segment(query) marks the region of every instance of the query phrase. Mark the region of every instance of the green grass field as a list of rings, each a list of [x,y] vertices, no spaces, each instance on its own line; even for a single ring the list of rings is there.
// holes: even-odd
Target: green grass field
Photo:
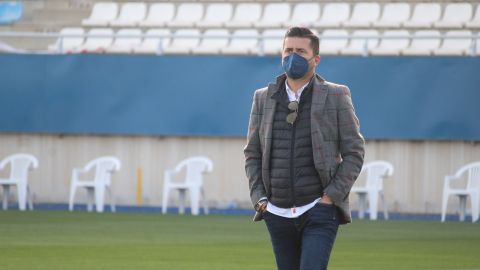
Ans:
[[[186,216],[164,215],[153,213],[112,213],[98,214],[79,212],[45,211],[21,212],[13,211],[0,211],[0,269],[49,269],[100,269],[104,270],[139,269],[158,269],[179,270],[183,269],[226,270],[276,269],[266,229],[263,223],[252,223],[249,216]],[[350,269],[389,270],[400,269],[480,269],[480,224],[450,222],[443,224],[439,222],[382,221],[374,222],[355,220],[353,224],[341,227],[332,255],[329,270]]]

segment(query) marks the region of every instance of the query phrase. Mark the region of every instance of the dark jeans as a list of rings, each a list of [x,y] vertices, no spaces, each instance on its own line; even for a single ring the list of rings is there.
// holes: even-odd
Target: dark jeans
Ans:
[[[306,212],[298,218],[286,218],[265,212],[264,217],[270,235],[278,270],[323,270],[327,269],[329,258],[336,236],[339,225],[339,216],[337,208],[332,205],[317,203],[314,207]]]

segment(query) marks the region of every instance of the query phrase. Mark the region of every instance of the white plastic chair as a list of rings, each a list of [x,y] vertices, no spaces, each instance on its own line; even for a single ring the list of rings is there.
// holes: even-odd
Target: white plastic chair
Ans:
[[[291,10],[289,3],[270,3],[266,4],[262,18],[258,21],[254,23],[255,27],[268,28],[281,27],[290,17]]]
[[[324,6],[322,15],[319,21],[316,21],[314,24],[315,27],[326,28],[335,28],[340,26],[344,21],[348,20],[350,13],[350,8],[349,4],[345,3],[328,3]]]
[[[441,7],[439,3],[419,3],[415,5],[412,17],[407,21],[403,23],[403,27],[418,28],[427,28],[431,27],[434,23],[440,19],[441,13]]]
[[[373,22],[373,26],[377,28],[397,28],[401,26],[402,22],[407,21],[410,17],[410,5],[407,3],[386,3],[383,9],[382,17],[377,21]]]
[[[388,215],[387,204],[384,196],[383,189],[383,180],[388,177],[392,176],[394,169],[392,164],[386,161],[379,160],[377,161],[373,161],[366,164],[362,167],[361,173],[367,173],[366,185],[362,187],[355,186],[351,189],[350,193],[357,193],[359,196],[359,218],[363,219],[365,213],[368,197],[370,220],[377,220],[378,203],[379,195],[383,202],[384,214],[384,218],[388,220]]]
[[[187,54],[191,53],[192,49],[197,47],[199,43],[200,39],[200,31],[197,29],[178,29],[174,34],[172,42],[167,46],[163,47],[163,52],[167,54]]]
[[[310,27],[313,23],[319,19],[320,15],[320,5],[317,3],[299,3],[295,4],[291,18],[287,21],[283,23],[283,27],[297,26],[301,26]]]
[[[77,188],[85,188],[87,191],[87,211],[91,212],[93,209],[93,203],[95,203],[97,213],[98,212],[104,212],[104,204],[105,190],[109,193],[111,204],[111,211],[115,213],[115,207],[113,195],[111,191],[111,178],[112,174],[121,168],[121,163],[118,158],[111,156],[103,156],[95,159],[87,163],[87,165],[83,168],[77,168],[73,169],[71,183],[69,201],[69,211],[73,211],[74,207],[74,199]],[[87,180],[81,180],[79,175],[90,172],[94,169],[94,175],[93,179]]]
[[[173,21],[167,22],[167,25],[171,27],[193,27],[197,21],[201,20],[203,16],[204,8],[203,4],[199,3],[183,3],[178,6],[177,13]]]
[[[84,44],[76,48],[75,51],[79,52],[98,53],[102,53],[112,44],[113,40],[113,30],[109,28],[93,28],[88,32],[86,40]]]
[[[470,29],[471,28],[480,28],[480,4],[478,5],[477,6],[476,11],[474,17],[471,21],[467,22],[466,23],[466,27]]]
[[[357,30],[352,33],[352,37],[358,37],[350,40],[349,46],[345,48],[340,50],[341,54],[346,55],[360,55],[367,56],[370,50],[378,45],[379,41],[378,35],[378,31],[374,30]],[[360,37],[368,37],[364,39]]]
[[[136,29],[132,28],[133,29],[120,29],[117,33],[118,37],[116,37],[112,45],[106,49],[106,52],[111,53],[129,53],[133,52],[133,48],[138,46],[141,44],[142,40],[141,36],[142,32],[140,29]],[[129,38],[128,35],[132,35]],[[124,36],[122,38],[122,35],[126,35]]]
[[[163,49],[170,43],[171,39],[169,36],[171,34],[170,30],[166,29],[149,29],[145,34],[146,37],[143,40],[143,42],[133,49],[134,53],[145,54],[159,54],[159,55],[163,53]],[[155,37],[159,35],[160,37]],[[166,36],[162,38],[161,36]]]
[[[414,33],[412,41],[410,44],[410,47],[402,50],[401,53],[403,55],[431,55],[433,51],[439,47],[441,41],[439,32],[435,30],[421,30]]]
[[[166,23],[174,19],[175,11],[175,7],[173,3],[155,3],[150,5],[149,11],[147,16],[145,20],[140,22],[139,25],[145,27],[162,27],[166,26]]]
[[[241,3],[236,6],[234,14],[232,20],[225,23],[226,27],[242,27],[246,28],[248,27],[252,27],[254,23],[260,20],[262,9],[261,5],[257,3]]]
[[[182,161],[172,170],[166,170],[164,174],[164,182],[162,204],[162,212],[163,214],[167,213],[170,192],[173,190],[179,190],[179,213],[184,214],[185,210],[186,192],[188,191],[190,196],[191,210],[192,215],[199,215],[200,201],[203,201],[204,213],[208,215],[208,207],[206,203],[203,187],[203,174],[212,172],[213,168],[213,164],[211,160],[203,156],[197,156],[188,158]],[[185,178],[180,182],[176,182],[174,178],[175,176],[185,170]]]
[[[380,13],[380,5],[377,3],[357,3],[354,7],[352,15],[349,21],[343,21],[342,25],[348,27],[369,27],[374,21],[378,20]]]
[[[192,49],[192,54],[219,54],[221,49],[227,46],[229,39],[229,34],[227,30],[223,29],[209,29],[204,32],[203,37],[199,43],[198,47]]]
[[[472,53],[472,38],[460,38],[466,36],[468,37],[472,35],[471,31],[465,30],[453,30],[446,33],[441,46],[433,51],[433,55],[459,55],[457,56],[466,55]]]
[[[28,173],[30,170],[38,168],[38,162],[37,158],[32,155],[28,154],[15,154],[5,157],[0,163],[0,170],[3,170],[10,163],[10,176],[6,179],[0,177],[0,184],[3,189],[3,210],[8,209],[8,199],[11,186],[16,186],[17,192],[19,210],[23,211],[26,210],[27,204],[28,203],[29,210],[33,210],[33,205],[32,198],[28,183]]]
[[[270,29],[263,31],[262,35],[263,37],[263,43],[261,48],[259,52],[260,53],[271,55],[280,55],[282,51],[283,47],[283,40],[285,35],[285,31],[282,29]]]
[[[449,3],[446,7],[442,19],[439,21],[434,23],[434,27],[439,28],[461,28],[466,25],[464,24],[472,18],[472,5],[469,3]]]
[[[408,47],[410,42],[409,35],[408,31],[404,30],[391,30],[389,31],[385,31],[382,36],[383,36],[378,46],[370,50],[370,54],[375,55],[399,55],[402,50]],[[390,37],[396,37],[394,38],[388,38]]]
[[[462,167],[453,175],[449,175],[445,176],[442,200],[442,205],[441,222],[445,221],[448,202],[449,197],[452,195],[458,196],[460,204],[459,207],[459,220],[464,222],[465,218],[467,197],[470,196],[471,202],[471,208],[472,222],[476,222],[479,218],[480,208],[480,162],[473,162]],[[467,178],[467,184],[465,188],[452,188],[450,184],[461,179],[464,174]]]
[[[48,46],[48,50],[53,51],[55,51],[61,53],[70,52],[74,50],[78,47],[82,45],[85,39],[83,36],[74,37],[70,37],[66,36],[67,37],[59,37],[55,43],[51,45]],[[83,35],[84,33],[84,29],[82,28],[78,28],[74,27],[76,28],[63,28],[60,32],[61,35]]]
[[[259,35],[256,29],[240,29],[234,31],[230,43],[225,47],[220,49],[221,54],[232,54],[236,55],[249,54],[255,54],[258,49],[258,37]]]
[[[348,40],[348,32],[345,30],[338,30],[330,29],[322,32],[320,39],[320,43],[319,50],[320,54],[325,54],[334,55],[339,54],[340,50],[346,47]]]
[[[202,20],[197,22],[195,26],[202,27],[222,27],[225,23],[231,19],[233,12],[233,5],[230,3],[214,3],[209,5],[208,5],[205,16]]]
[[[111,21],[110,24],[111,26],[122,27],[126,27],[130,26],[131,27],[136,26],[144,19],[146,15],[147,7],[145,3],[127,2],[122,5],[120,13],[117,19]]]
[[[93,7],[92,12],[89,18],[82,20],[82,26],[108,26],[109,22],[113,20],[117,17],[118,9],[118,4],[111,2],[96,2]]]

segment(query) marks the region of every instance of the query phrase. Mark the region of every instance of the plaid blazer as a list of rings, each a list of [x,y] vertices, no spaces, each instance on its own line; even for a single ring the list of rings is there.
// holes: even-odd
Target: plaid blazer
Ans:
[[[364,157],[364,140],[359,131],[359,122],[356,116],[352,102],[349,88],[326,81],[318,75],[314,76],[311,112],[311,131],[314,163],[325,192],[342,213],[341,225],[352,221],[349,207],[349,192],[361,170]],[[244,149],[246,174],[249,181],[250,195],[253,205],[262,197],[270,198],[270,156],[272,136],[272,126],[276,103],[271,97],[280,87],[287,77],[283,74],[276,78],[276,82],[270,84],[266,87],[255,91],[250,116],[247,143]]]

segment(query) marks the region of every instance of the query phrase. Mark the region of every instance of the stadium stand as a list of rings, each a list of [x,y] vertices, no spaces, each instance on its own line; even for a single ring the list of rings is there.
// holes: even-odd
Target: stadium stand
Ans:
[[[23,12],[23,7],[22,3],[17,1],[18,2],[8,2],[0,3],[0,24],[10,24],[15,22],[21,19]]]
[[[367,56],[371,55],[478,55],[477,44],[480,28],[480,4],[476,1],[455,2],[451,1],[408,1],[400,2],[384,0],[373,2],[356,2],[352,1],[338,2],[278,2],[266,0],[259,2],[236,1],[220,2],[202,1],[194,2],[172,1],[150,1],[139,2],[117,1],[80,1],[90,3],[79,8],[64,6],[52,9],[65,13],[64,17],[72,17],[71,20],[57,16],[51,16],[50,22],[42,24],[52,12],[46,4],[42,7],[32,8],[32,1],[27,1],[26,9],[36,18],[36,14],[44,12],[40,23],[22,22],[6,30],[28,29],[37,36],[44,32],[52,33],[56,40],[52,40],[52,36],[36,37],[35,42],[20,42],[20,38],[1,38],[4,43],[23,50],[33,46],[37,50],[47,49],[51,52],[92,52],[92,50],[71,50],[68,47],[69,42],[91,42],[91,29],[109,27],[112,33],[112,42],[101,50],[93,50],[95,52],[171,54],[278,54],[278,45],[273,45],[279,38],[280,32],[293,25],[303,25],[311,27],[316,30],[322,39],[322,54]],[[139,39],[131,49],[119,51],[117,42],[132,40],[120,36],[125,34],[124,28],[135,29]],[[61,35],[68,39],[65,50],[59,50],[58,45]],[[221,48],[210,50],[206,48],[215,43],[212,39],[218,39],[217,47],[223,44]],[[213,29],[219,29],[223,36],[210,34]],[[71,28],[83,28],[84,34],[80,31],[68,33]],[[40,0],[40,2],[60,2],[51,0]],[[78,9],[77,15],[73,15],[73,9]],[[61,22],[56,27],[52,21]],[[245,29],[254,30],[249,32],[239,31]],[[362,33],[370,33],[367,39]],[[371,37],[371,33],[376,33],[376,37]],[[252,44],[256,44],[256,48],[251,48]],[[464,48],[469,43],[471,48]],[[248,46],[244,50],[240,46]],[[173,42],[158,42],[164,40]]]

